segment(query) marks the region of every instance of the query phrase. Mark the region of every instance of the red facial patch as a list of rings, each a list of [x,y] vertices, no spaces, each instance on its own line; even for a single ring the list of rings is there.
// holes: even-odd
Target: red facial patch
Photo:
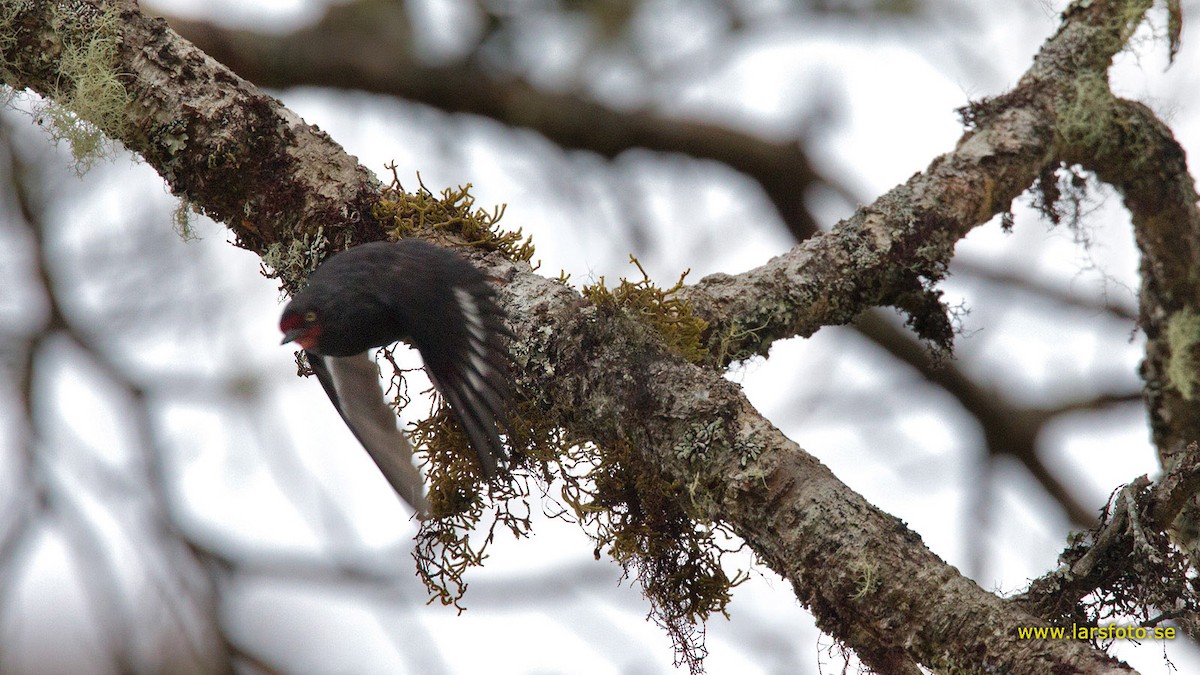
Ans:
[[[321,333],[321,329],[319,325],[315,324],[311,326],[294,341],[306,350],[312,351],[316,348],[316,344]]]
[[[279,329],[285,334],[292,330],[300,327],[303,323],[302,317],[298,314],[285,314],[281,319]]]
[[[305,350],[313,350],[316,346],[319,337],[322,331],[320,325],[316,323],[306,326],[304,319],[300,314],[292,313],[282,316],[280,323],[280,329],[286,336],[298,331],[293,341]]]

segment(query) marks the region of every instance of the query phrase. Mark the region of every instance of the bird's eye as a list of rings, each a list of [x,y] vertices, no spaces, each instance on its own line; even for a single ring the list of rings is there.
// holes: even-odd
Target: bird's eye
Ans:
[[[317,322],[317,315],[315,311],[308,311],[304,316],[304,321],[309,324]]]

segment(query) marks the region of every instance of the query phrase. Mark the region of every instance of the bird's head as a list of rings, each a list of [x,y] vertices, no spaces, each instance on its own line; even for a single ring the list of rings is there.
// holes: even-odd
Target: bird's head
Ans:
[[[311,308],[299,306],[294,302],[285,309],[280,321],[280,329],[284,334],[281,344],[295,342],[304,349],[310,351],[315,350],[322,331],[322,326],[318,312]]]

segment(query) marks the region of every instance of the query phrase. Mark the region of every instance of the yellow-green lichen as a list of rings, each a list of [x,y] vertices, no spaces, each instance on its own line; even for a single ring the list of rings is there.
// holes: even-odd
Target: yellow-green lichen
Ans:
[[[632,282],[623,277],[614,289],[605,288],[603,276],[596,284],[584,286],[581,290],[582,295],[595,305],[604,308],[619,308],[638,320],[654,328],[672,351],[692,363],[701,363],[708,357],[708,351],[703,345],[702,338],[709,324],[694,314],[690,303],[680,299],[678,293],[683,287],[683,282],[690,270],[684,272],[674,286],[664,290],[653,283],[636,258],[630,254],[630,262],[636,265],[643,278]]]
[[[120,40],[120,20],[115,12],[87,11],[88,6],[82,6],[73,12],[66,9],[67,5],[56,5],[56,15],[53,25],[62,46],[58,61],[59,79],[47,100],[39,104],[34,111],[35,118],[56,141],[67,140],[76,164],[76,170],[81,173],[90,168],[96,160],[109,154],[112,148],[105,138],[119,138],[127,125],[125,110],[132,100],[117,69]]]
[[[445,605],[452,605],[461,613],[465,607],[460,603],[467,589],[466,573],[471,569],[482,565],[498,528],[506,528],[515,537],[526,537],[531,530],[528,482],[500,480],[492,483],[485,500],[480,466],[469,448],[467,439],[448,409],[442,404],[435,413],[409,426],[409,437],[424,459],[424,466],[430,486],[428,495],[433,516],[424,521],[417,536],[413,553],[419,576],[431,594],[430,603],[435,599]],[[486,527],[479,527],[489,515],[490,519]]]
[[[702,625],[712,613],[724,614],[733,588],[747,578],[741,571],[732,578],[724,571],[722,540],[732,540],[730,533],[695,520],[684,507],[695,490],[672,480],[626,442],[601,450],[597,462],[584,481],[576,481],[565,486],[562,495],[597,544],[596,556],[605,551],[629,573],[634,573],[652,607],[650,617],[667,631],[673,642],[679,659],[696,667],[703,652]]]
[[[1152,7],[1154,0],[1126,0],[1113,20],[1117,22],[1118,29],[1115,39],[1118,45],[1125,45],[1135,33],[1145,17],[1146,11]]]
[[[752,328],[743,327],[738,321],[730,322],[724,330],[710,339],[710,352],[712,357],[709,361],[719,367],[723,367],[728,364],[749,359],[757,354],[766,355],[773,341],[771,338],[760,338],[758,334],[770,325],[770,321],[765,319]]]
[[[538,403],[524,399],[508,406],[509,427],[505,440],[510,456],[508,475],[487,485],[458,423],[439,398],[431,415],[411,425],[409,435],[423,463],[428,480],[432,517],[422,523],[413,553],[419,576],[434,599],[462,611],[469,570],[482,565],[497,531],[505,528],[516,538],[530,534],[530,496],[540,492],[540,506],[550,516],[571,520],[571,511],[561,508],[555,512],[548,492],[553,481],[578,484],[596,458],[596,447],[569,436],[562,425],[562,410],[546,410]],[[408,401],[400,370],[387,349],[380,352],[395,367],[390,389],[400,407]]]
[[[1200,382],[1200,314],[1190,308],[1178,311],[1168,321],[1166,334],[1170,355],[1167,366],[1167,376],[1170,384],[1188,401],[1195,401],[1197,393],[1197,387]]]
[[[4,3],[0,8],[0,53],[7,53],[17,45],[18,38],[13,26],[18,14],[23,9],[19,3]],[[5,72],[8,64],[0,59],[0,73]]]
[[[306,231],[300,238],[292,239],[286,243],[274,242],[269,244],[261,256],[263,273],[269,278],[279,278],[285,287],[293,292],[302,286],[303,282],[328,253],[330,243],[324,234],[324,228],[319,226],[315,234],[310,234]]]
[[[850,566],[860,575],[857,584],[856,592],[851,596],[853,600],[862,600],[877,590],[879,586],[878,570],[874,563],[867,561],[857,561]]]
[[[193,228],[192,213],[199,213],[198,207],[186,198],[180,198],[175,208],[172,213],[172,221],[176,232],[184,242],[200,239]]]
[[[1119,141],[1112,132],[1114,99],[1107,80],[1102,73],[1087,72],[1079,75],[1075,80],[1070,94],[1059,107],[1056,130],[1069,155],[1084,153],[1088,155],[1106,155],[1116,149],[1113,144]]]

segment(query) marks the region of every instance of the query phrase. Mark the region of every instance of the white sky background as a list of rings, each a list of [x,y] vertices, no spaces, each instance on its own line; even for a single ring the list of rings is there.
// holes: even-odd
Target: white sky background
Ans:
[[[706,14],[659,2],[654,22],[665,34],[644,41],[673,77],[651,89],[619,63],[592,64],[598,95],[620,107],[650,104],[672,113],[720,122],[774,139],[793,137],[815,107],[836,110],[818,148],[825,169],[868,203],[952,147],[962,131],[953,109],[1011,87],[1057,24],[1062,2],[975,2],[968,19],[945,18],[941,31],[835,20],[754,24],[716,57],[692,58],[687,36],[705,33]],[[763,196],[725,168],[640,153],[606,162],[580,152],[564,154],[529,132],[365,94],[299,90],[273,93],[309,122],[317,124],[378,175],[393,160],[407,186],[418,171],[431,190],[471,182],[479,206],[507,203],[504,225],[533,235],[544,274],[568,271],[574,284],[635,273],[626,256],[634,252],[654,279],[666,283],[690,266],[693,280],[716,271],[735,273],[762,263],[791,245]],[[324,551],[351,561],[389,560],[411,571],[409,517],[344,426],[315,381],[296,379],[292,349],[278,346],[276,285],[258,275],[258,258],[228,245],[221,227],[199,222],[200,241],[169,243],[201,263],[197,274],[214,297],[202,323],[130,340],[126,358],[147,373],[194,369],[259,377],[273,388],[266,410],[217,415],[200,396],[162,415],[196,527],[255,548],[300,555]],[[254,650],[295,673],[671,673],[670,645],[662,631],[645,621],[646,606],[610,561],[593,561],[591,543],[573,526],[542,520],[526,542],[500,536],[486,568],[471,573],[466,613],[429,605],[416,578],[389,594],[331,592],[311,583],[243,578],[224,617]],[[825,329],[811,339],[778,343],[768,361],[753,361],[730,372],[761,412],[873,503],[907,522],[934,551],[990,589],[1015,592],[1052,567],[1070,528],[1056,507],[1016,465],[997,471],[981,569],[967,543],[979,534],[970,492],[981,484],[978,433],[915,375],[881,367],[886,360],[848,329]],[[972,309],[957,347],[1004,392],[1042,401],[1098,371],[1130,383],[1141,355],[1141,338],[1125,341],[1129,328],[1095,332],[1100,316],[1061,316],[1017,298],[981,297],[980,285],[951,278],[944,286],[951,304],[961,297]],[[1024,271],[1076,291],[1134,299],[1137,260],[1130,227],[1116,197],[1110,195],[1095,220],[1095,245],[1086,252],[1064,227],[1052,230],[1021,205],[1011,235],[993,224],[976,229],[959,247],[960,257]],[[782,579],[764,570],[735,592],[730,621],[716,618],[709,624],[707,668],[712,673],[838,672],[840,664]],[[1082,416],[1045,439],[1047,461],[1085,489],[1097,509],[1117,485],[1157,469],[1143,415]],[[90,662],[62,645],[92,635],[81,615],[69,556],[58,538],[48,535],[21,589],[21,661],[66,672]],[[1195,158],[1200,141],[1196,96],[1199,75],[1197,3],[1185,3],[1185,36],[1176,66],[1165,72],[1166,41],[1148,39],[1118,58],[1117,92],[1151,104]],[[92,199],[60,244],[74,251],[115,235],[135,203],[168,233],[171,200],[152,171],[117,160],[82,179]],[[159,0],[145,7],[229,23],[288,29],[319,14],[316,3]],[[552,85],[584,58],[570,43],[530,36],[531,78]],[[63,431],[117,457],[125,432],[103,411]],[[95,374],[75,371],[66,356],[56,388],[63,401],[94,395]],[[1158,642],[1116,651],[1144,673],[1169,673]],[[1200,672],[1200,654],[1181,641],[1166,648],[1179,672]],[[827,225],[849,214],[851,206],[831,198],[819,203]],[[323,491],[337,495],[341,518],[309,507]],[[636,238],[622,216],[633,204],[650,227]],[[432,52],[455,53],[452,30],[423,46]],[[450,2],[429,2],[431,26],[454,7]],[[1166,19],[1160,8],[1151,19],[1161,35]],[[110,410],[113,402],[99,400],[87,409]],[[427,408],[415,403],[407,419]]]

